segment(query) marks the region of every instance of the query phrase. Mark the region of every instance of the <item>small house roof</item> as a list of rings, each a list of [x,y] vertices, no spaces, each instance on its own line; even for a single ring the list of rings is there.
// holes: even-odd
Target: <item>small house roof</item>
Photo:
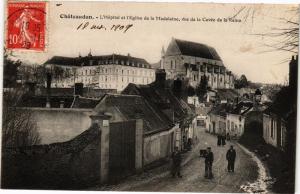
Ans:
[[[143,125],[145,134],[153,133],[169,129],[173,127],[172,122],[160,111],[154,107],[149,104],[143,97],[135,95],[123,95],[111,94],[107,94],[103,99],[105,102],[105,106],[114,108],[124,116],[128,120],[133,120],[139,118],[144,120]]]

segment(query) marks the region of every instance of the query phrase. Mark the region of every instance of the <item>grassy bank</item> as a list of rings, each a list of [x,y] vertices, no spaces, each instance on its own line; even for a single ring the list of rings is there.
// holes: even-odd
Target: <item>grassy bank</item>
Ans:
[[[276,180],[272,186],[271,191],[278,193],[294,193],[294,182],[295,182],[293,173],[295,173],[294,169],[288,165],[288,161],[287,161],[285,153],[274,147],[268,144],[266,144],[262,137],[256,134],[252,133],[245,133],[238,142],[244,146],[251,151],[255,153],[268,169],[270,174]]]

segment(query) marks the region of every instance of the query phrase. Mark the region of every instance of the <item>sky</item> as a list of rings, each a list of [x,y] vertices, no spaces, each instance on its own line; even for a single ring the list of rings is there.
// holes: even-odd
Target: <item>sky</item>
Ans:
[[[53,56],[67,56],[71,57],[80,55],[85,56],[91,51],[92,55],[121,54],[144,58],[150,63],[155,63],[160,60],[162,46],[166,49],[172,38],[176,38],[206,44],[215,48],[222,59],[226,67],[238,76],[245,74],[249,81],[268,83],[278,83],[282,84],[287,80],[288,72],[288,61],[294,53],[286,52],[265,52],[271,50],[263,44],[272,43],[270,39],[253,34],[266,33],[271,33],[273,28],[284,28],[288,26],[278,18],[289,18],[297,17],[290,10],[296,6],[291,5],[231,4],[177,3],[139,3],[77,2],[65,2],[58,6],[56,2],[50,2],[47,9],[47,21],[46,30],[47,44],[45,52],[21,51],[14,51],[14,55],[27,62],[41,64]],[[134,20],[123,19],[107,20],[96,19],[103,15],[118,16],[158,17],[176,17],[182,21]],[[83,30],[75,29],[81,24],[89,21],[89,28],[92,24],[105,26],[107,30],[91,30],[87,28]],[[91,20],[61,18],[61,14],[84,15],[90,15],[95,18]],[[134,25],[125,32],[108,30],[112,25]],[[223,18],[233,17],[240,9],[244,10],[235,17],[242,22],[224,22]],[[197,18],[202,21],[183,21],[182,18]],[[222,22],[213,22],[208,20],[222,18]]]

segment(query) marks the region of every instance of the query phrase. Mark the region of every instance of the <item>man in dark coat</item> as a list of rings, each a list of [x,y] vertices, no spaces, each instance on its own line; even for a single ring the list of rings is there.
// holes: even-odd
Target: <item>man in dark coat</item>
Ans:
[[[228,132],[226,135],[226,140],[229,141],[230,141],[230,134]]]
[[[226,158],[228,162],[228,172],[234,172],[234,165],[236,156],[236,152],[232,145],[231,145],[229,150],[227,151]]]
[[[221,136],[219,135],[217,135],[217,146],[221,146]]]
[[[205,157],[205,178],[211,179],[212,178],[213,178],[212,170],[212,166],[214,158],[213,152],[211,152],[211,148],[209,147],[208,146],[207,151]]]
[[[222,146],[226,145],[226,137],[227,136],[223,135],[221,137],[221,144]]]
[[[221,135],[221,144],[222,146],[226,145],[226,132],[223,132]]]
[[[171,172],[173,177],[177,176],[181,178],[182,178],[181,173],[180,175],[181,163],[182,157],[181,159],[181,154],[178,149],[178,147],[175,147],[175,151],[172,154],[172,172]]]

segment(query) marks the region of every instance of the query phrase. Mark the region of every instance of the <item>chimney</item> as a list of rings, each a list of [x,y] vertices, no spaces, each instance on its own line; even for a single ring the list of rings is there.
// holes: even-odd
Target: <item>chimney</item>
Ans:
[[[47,75],[47,96],[46,103],[46,107],[49,108],[51,107],[50,103],[51,89],[51,85],[52,77],[51,73],[48,72]]]
[[[75,95],[83,96],[83,83],[75,83],[74,94]]]
[[[157,69],[156,71],[156,75],[155,82],[157,86],[158,84],[158,86],[163,88],[165,87],[166,77],[166,73],[164,69]]]
[[[294,56],[292,56],[292,58],[289,64],[289,86],[292,90],[297,89],[297,85],[298,71],[298,55]]]

